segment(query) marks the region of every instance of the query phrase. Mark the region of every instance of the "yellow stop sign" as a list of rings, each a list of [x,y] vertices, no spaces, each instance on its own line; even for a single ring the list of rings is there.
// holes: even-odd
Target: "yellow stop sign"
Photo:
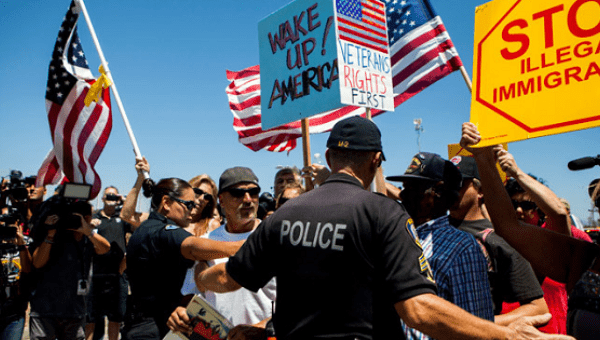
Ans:
[[[477,125],[482,135],[480,146],[484,146],[600,126],[600,0],[496,0],[477,7],[475,15],[474,67],[473,92],[471,107],[471,121]]]

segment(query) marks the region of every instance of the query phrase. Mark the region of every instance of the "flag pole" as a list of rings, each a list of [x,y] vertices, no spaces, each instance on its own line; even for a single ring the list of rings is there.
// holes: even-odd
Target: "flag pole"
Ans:
[[[471,79],[466,70],[464,66],[461,65],[460,67],[460,71],[470,92],[471,94],[472,92],[472,84]]]
[[[112,90],[128,134],[134,150],[135,158],[143,159],[135,137],[132,130],[119,94],[115,83],[112,77],[110,69],[108,68],[108,64],[101,48],[99,42],[83,0],[74,0],[79,4],[87,24],[98,53],[100,58],[101,64],[105,71],[107,76],[111,82]],[[149,179],[149,174],[144,171],[144,177]]]
[[[302,134],[303,154],[303,159],[304,167],[311,166],[310,133],[309,135],[309,119],[304,117],[301,121]],[[305,176],[305,186],[306,191],[312,190],[314,187],[314,185],[311,178]]]

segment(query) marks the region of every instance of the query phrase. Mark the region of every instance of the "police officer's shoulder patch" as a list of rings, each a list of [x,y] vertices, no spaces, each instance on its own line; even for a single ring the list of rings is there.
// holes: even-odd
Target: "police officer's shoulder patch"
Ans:
[[[165,230],[169,231],[170,230],[174,230],[179,229],[179,227],[172,225],[167,225],[166,227],[165,225]]]
[[[408,219],[406,222],[406,228],[409,233],[412,237],[419,247],[421,247],[416,229],[413,222],[412,218],[408,218]]]

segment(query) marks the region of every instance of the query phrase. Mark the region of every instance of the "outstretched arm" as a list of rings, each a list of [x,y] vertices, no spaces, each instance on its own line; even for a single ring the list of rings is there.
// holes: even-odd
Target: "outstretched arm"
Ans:
[[[536,273],[567,284],[567,292],[569,292],[577,281],[589,266],[595,257],[600,255],[598,246],[584,241],[580,241],[573,238],[519,222],[515,214],[509,197],[503,185],[495,165],[495,152],[502,150],[501,146],[478,148],[471,148],[482,139],[474,123],[464,123],[462,129],[461,146],[473,153],[480,175],[487,208],[496,233],[502,237],[525,258],[529,261]]]
[[[421,294],[395,304],[396,311],[403,320],[409,327],[414,328],[436,339],[574,339],[568,336],[544,334],[538,331],[534,326],[544,324],[550,320],[550,314],[532,317],[524,317],[512,323],[507,327],[501,326],[473,315],[445,300],[433,294]]]
[[[571,232],[567,209],[552,190],[545,185],[541,183],[524,172],[518,167],[513,155],[503,149],[498,149],[497,152],[498,161],[502,169],[511,177],[517,180],[520,186],[529,194],[531,198],[536,204],[547,216],[547,228],[565,235],[571,236]]]
[[[138,175],[134,186],[126,197],[120,215],[121,219],[132,225],[132,230],[134,230],[144,221],[148,218],[149,214],[137,212],[136,209],[138,198],[144,179],[144,171],[149,174],[150,168],[145,156],[143,159],[136,159],[135,167]]]
[[[217,293],[224,293],[234,291],[242,287],[226,272],[225,263],[221,263],[203,270],[197,266],[195,276],[196,287],[203,292],[207,290],[213,291]]]

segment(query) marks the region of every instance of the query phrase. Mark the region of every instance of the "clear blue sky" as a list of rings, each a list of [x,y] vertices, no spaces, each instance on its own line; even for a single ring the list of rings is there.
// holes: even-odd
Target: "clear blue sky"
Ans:
[[[259,63],[257,26],[259,21],[285,5],[289,1],[258,0],[254,1],[232,0],[210,1],[203,0],[143,1],[87,0],[86,4],[142,153],[150,161],[152,178],[177,177],[187,179],[205,172],[217,181],[224,168],[240,165],[251,167],[259,178],[264,191],[270,191],[277,165],[302,165],[301,141],[291,153],[253,152],[238,142],[226,94],[226,70],[239,70]],[[20,170],[26,175],[35,175],[51,144],[44,99],[49,63],[57,33],[71,0],[1,0],[0,8],[0,176],[7,176],[12,168]],[[421,151],[436,152],[447,158],[447,145],[459,141],[461,123],[469,119],[470,94],[460,74],[455,72],[409,100],[397,108],[374,119],[382,131],[384,151],[388,160],[383,165],[387,176],[402,174],[418,149],[413,119],[422,117],[424,130],[421,136]],[[587,130],[511,143],[509,149],[522,169],[546,180],[551,189],[571,202],[573,212],[583,220],[588,219],[590,206],[586,186],[600,174],[597,168],[575,172],[568,170],[567,163],[572,159],[600,154],[598,128]],[[134,154],[117,107],[113,100],[113,131],[96,167],[105,185],[114,185],[126,194],[135,181]],[[472,75],[474,10],[484,2],[469,0],[431,0],[443,21],[468,71]],[[87,59],[95,75],[100,62],[83,17],[79,23],[79,33]],[[327,134],[311,135],[311,152],[324,155]]]

